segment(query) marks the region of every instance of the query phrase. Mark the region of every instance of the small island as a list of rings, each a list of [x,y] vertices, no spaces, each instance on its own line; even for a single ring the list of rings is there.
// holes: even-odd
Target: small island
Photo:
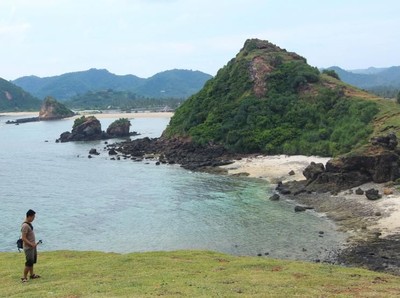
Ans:
[[[58,101],[52,97],[48,96],[44,100],[39,112],[39,117],[34,117],[17,119],[14,121],[7,121],[6,124],[19,124],[31,122],[42,121],[53,120],[57,120],[71,117],[77,115],[73,111],[69,109],[63,104]]]
[[[106,131],[102,130],[100,121],[94,116],[82,116],[82,117],[75,119],[72,130],[71,132],[67,131],[62,133],[57,141],[58,142],[80,141],[84,141],[103,140],[113,138],[122,138],[137,135],[139,134],[135,132],[128,132],[131,125],[130,121],[126,118],[121,118],[117,120],[110,124]]]
[[[52,97],[49,96],[45,98],[43,103],[39,112],[39,120],[54,120],[66,118],[76,115],[73,111],[69,109],[64,105]]]

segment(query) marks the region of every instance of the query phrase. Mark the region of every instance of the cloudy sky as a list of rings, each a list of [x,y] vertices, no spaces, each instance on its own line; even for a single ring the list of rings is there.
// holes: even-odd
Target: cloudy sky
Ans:
[[[346,69],[396,66],[400,65],[400,1],[396,0],[207,0],[0,0],[0,77],[10,80],[27,75],[50,76],[93,68],[104,68],[116,74],[134,74],[144,78],[151,76],[158,72],[175,68],[199,70],[213,75],[241,50],[246,38],[256,38],[267,40],[281,47],[304,56],[312,66],[323,67],[336,65]]]

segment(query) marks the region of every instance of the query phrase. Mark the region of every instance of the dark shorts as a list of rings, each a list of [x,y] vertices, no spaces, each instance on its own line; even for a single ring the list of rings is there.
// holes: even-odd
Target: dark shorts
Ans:
[[[37,261],[37,249],[35,248],[25,248],[24,250],[26,258],[26,261],[25,266],[28,267],[33,267],[33,266]]]

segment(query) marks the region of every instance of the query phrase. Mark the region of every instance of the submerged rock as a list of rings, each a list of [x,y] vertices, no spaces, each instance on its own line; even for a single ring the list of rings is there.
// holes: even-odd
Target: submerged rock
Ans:
[[[280,198],[279,194],[274,194],[268,199],[272,201],[276,201],[280,200]]]

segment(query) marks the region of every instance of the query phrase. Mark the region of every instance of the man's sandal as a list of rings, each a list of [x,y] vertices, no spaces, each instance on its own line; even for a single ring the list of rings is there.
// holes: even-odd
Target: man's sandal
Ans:
[[[35,274],[34,274],[30,276],[30,279],[35,279],[40,278],[40,276]]]
[[[24,283],[28,282],[28,279],[26,278],[21,278],[21,282]]]

